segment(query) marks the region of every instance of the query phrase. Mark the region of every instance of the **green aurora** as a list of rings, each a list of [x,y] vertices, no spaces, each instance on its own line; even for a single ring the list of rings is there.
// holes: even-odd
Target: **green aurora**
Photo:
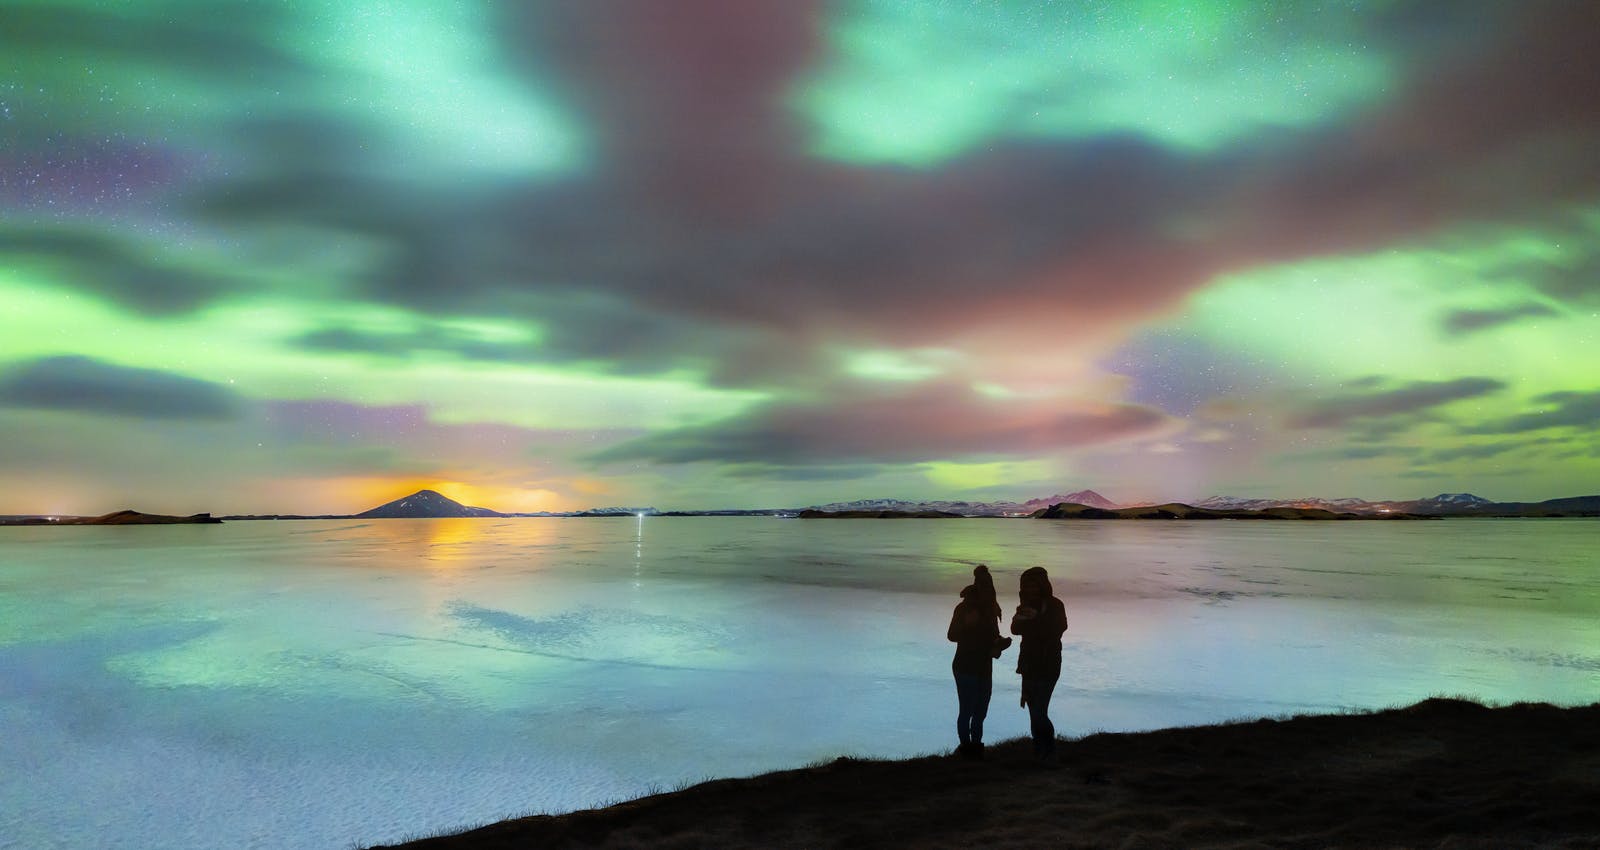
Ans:
[[[1595,493],[1600,462],[1600,7],[1585,3],[1285,2],[552,2],[21,2],[0,13],[0,513],[354,512],[422,486],[503,511],[653,504],[665,508],[784,507],[855,498],[1029,498],[1090,486],[1122,502],[1235,495],[1406,498],[1463,490],[1506,501]]]

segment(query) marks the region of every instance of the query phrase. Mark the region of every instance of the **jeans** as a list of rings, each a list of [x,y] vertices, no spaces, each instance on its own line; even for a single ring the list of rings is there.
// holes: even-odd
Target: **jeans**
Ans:
[[[1041,678],[1024,677],[1022,683],[1022,693],[1026,696],[1030,719],[1030,725],[1034,754],[1039,757],[1047,757],[1054,754],[1056,743],[1054,727],[1048,716],[1048,707],[1053,690],[1059,677]]]
[[[961,744],[982,743],[983,728],[992,692],[992,678],[955,672],[954,677],[956,685],[959,704],[957,722],[957,734]]]

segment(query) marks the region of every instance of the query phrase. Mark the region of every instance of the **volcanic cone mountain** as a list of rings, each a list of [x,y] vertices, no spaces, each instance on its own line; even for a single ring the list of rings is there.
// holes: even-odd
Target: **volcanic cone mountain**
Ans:
[[[415,493],[355,515],[355,518],[440,518],[463,517],[498,517],[507,515],[490,509],[464,505],[430,489],[424,489]]]

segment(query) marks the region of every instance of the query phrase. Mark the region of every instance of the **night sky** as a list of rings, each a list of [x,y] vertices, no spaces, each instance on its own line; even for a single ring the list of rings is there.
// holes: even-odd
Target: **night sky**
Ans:
[[[1322,2],[1021,2],[672,0],[472,3],[465,0],[146,0],[139,2],[7,0],[0,9],[0,513],[355,512],[425,486],[492,509],[783,507],[854,498],[1030,498],[1090,486],[1121,502],[1228,495],[1404,498],[1467,490],[1498,500],[1533,500],[1600,491],[1600,3],[1450,0]]]

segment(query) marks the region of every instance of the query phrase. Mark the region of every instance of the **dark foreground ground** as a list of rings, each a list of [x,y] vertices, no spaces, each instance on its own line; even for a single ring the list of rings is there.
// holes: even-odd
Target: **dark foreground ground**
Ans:
[[[995,745],[981,764],[941,756],[891,762],[843,759],[821,766],[742,779],[719,780],[606,808],[557,816],[534,816],[402,845],[415,850],[589,846],[656,848],[753,847],[1412,848],[1600,847],[1600,705],[1563,709],[1537,703],[1490,709],[1469,702],[1435,699],[1404,709],[1361,715],[1313,716],[1133,734],[1099,734],[1062,744],[1063,767],[1047,771],[1032,764],[1024,741]]]

